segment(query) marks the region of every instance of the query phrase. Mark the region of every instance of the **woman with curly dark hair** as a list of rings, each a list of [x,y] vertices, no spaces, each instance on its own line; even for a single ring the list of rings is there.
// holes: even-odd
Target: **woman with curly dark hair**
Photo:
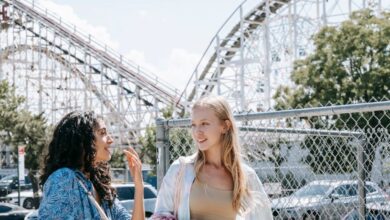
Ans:
[[[39,219],[108,219],[113,220],[136,219],[144,219],[143,191],[142,168],[142,164],[137,154],[134,149],[124,150],[134,182],[135,186],[135,199],[133,215],[121,205],[116,197],[116,192],[111,186],[111,180],[108,163],[111,157],[110,146],[114,141],[109,134],[102,118],[95,115],[94,112],[81,112],[75,111],[66,115],[55,127],[52,139],[48,147],[48,152],[44,159],[44,165],[41,177],[41,184],[43,187],[43,195],[39,210]]]

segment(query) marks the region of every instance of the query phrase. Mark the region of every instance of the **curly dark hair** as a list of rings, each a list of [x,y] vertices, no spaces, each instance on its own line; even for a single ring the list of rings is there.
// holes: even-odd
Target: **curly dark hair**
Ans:
[[[87,111],[83,112],[77,111],[73,111],[64,116],[56,126],[54,130],[52,138],[47,149],[47,154],[44,158],[42,165],[42,174],[40,177],[40,184],[42,187],[51,174],[57,170],[66,167],[72,169],[76,169],[89,174],[89,177],[101,199],[107,201],[111,207],[116,195],[115,189],[111,187],[111,180],[108,163],[100,163],[94,164],[94,160],[96,155],[96,150],[94,144],[95,137],[94,132],[98,126],[99,120],[103,120],[103,118],[97,115],[92,111]]]

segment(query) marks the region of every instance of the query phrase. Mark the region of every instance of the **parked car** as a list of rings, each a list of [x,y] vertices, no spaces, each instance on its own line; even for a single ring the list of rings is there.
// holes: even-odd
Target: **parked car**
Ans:
[[[0,196],[2,197],[13,191],[17,190],[19,185],[18,175],[13,174],[0,179]],[[21,184],[21,188],[22,190],[31,189],[32,187],[31,181],[29,177],[27,176],[25,176],[25,180],[24,184]]]
[[[34,199],[33,191],[31,190],[20,191],[20,204],[23,208],[30,209],[34,209],[39,207],[39,204],[40,198],[35,198]],[[6,196],[6,201],[13,204],[18,205],[18,191],[11,193]],[[39,197],[41,196],[41,195],[40,191],[39,193],[38,191]]]
[[[25,216],[24,220],[38,220],[38,208],[37,210],[33,210]]]
[[[314,181],[301,188],[289,196],[272,200],[272,208],[274,219],[339,219],[344,216],[355,207],[357,207],[359,202],[357,181],[347,180],[349,181],[341,181],[324,180],[320,181]],[[387,195],[375,182],[366,182],[366,202],[384,201],[386,199]]]
[[[134,197],[135,187],[133,183],[128,183],[126,184],[113,184],[113,186],[116,190],[117,191],[118,199],[123,206],[128,210],[133,210],[134,204]],[[153,213],[155,208],[157,195],[157,190],[152,186],[148,184],[144,184],[144,199],[145,213],[146,217],[150,217]]]
[[[4,203],[0,203],[0,220],[23,220],[25,217],[30,211],[19,206],[13,205],[15,204]]]
[[[112,183],[120,183],[131,182],[133,181],[131,175],[130,176],[130,171],[122,169],[117,168],[113,168],[111,173],[112,177]],[[143,179],[144,183],[147,183],[151,185],[156,188],[157,186],[157,178],[156,174],[153,173],[153,170],[149,169],[143,169],[142,172]],[[127,176],[126,174],[127,171]]]
[[[390,219],[390,203],[389,196],[386,200],[379,202],[371,202],[366,204],[366,215],[365,219],[368,220],[385,220]],[[355,208],[351,211],[347,214],[347,215],[342,218],[342,220],[359,220],[359,212],[358,208]]]

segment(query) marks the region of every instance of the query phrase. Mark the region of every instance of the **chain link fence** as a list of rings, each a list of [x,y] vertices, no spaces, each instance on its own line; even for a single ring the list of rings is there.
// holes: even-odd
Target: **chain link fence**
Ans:
[[[343,219],[371,219],[390,219],[390,201],[387,193],[390,189],[390,101],[385,100],[366,103],[320,107],[234,115],[238,126],[243,155],[247,163],[254,168],[262,182],[268,195],[272,201],[272,208],[275,219]],[[160,183],[170,164],[180,156],[193,154],[195,150],[191,136],[189,119],[176,119],[174,120],[157,120],[158,174],[158,183]]]
[[[111,168],[110,171],[111,176],[111,180],[113,184],[121,184],[126,183],[133,182],[133,179],[128,168]],[[152,169],[144,168],[142,170],[142,174],[144,183],[149,184],[156,188],[157,188],[157,179],[155,174]]]

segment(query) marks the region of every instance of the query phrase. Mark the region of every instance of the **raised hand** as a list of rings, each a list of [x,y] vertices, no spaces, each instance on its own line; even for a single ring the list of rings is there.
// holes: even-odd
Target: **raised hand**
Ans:
[[[132,220],[143,220],[145,219],[144,198],[144,190],[142,174],[142,163],[136,151],[131,147],[127,149],[129,150],[123,150],[124,153],[128,162],[129,169],[135,185],[134,207],[133,211]]]
[[[127,149],[129,150],[123,150],[124,153],[128,162],[128,166],[130,171],[130,173],[135,184],[138,184],[143,183],[142,172],[142,163],[139,157],[137,152],[131,147]]]

